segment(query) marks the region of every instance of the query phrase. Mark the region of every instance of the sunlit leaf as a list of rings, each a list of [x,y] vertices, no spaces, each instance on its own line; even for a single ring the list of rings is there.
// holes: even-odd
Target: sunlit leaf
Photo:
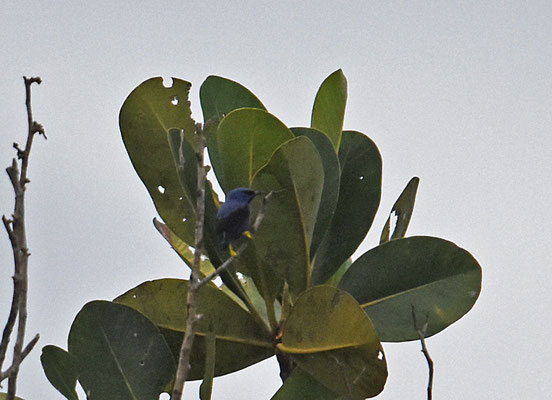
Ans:
[[[350,131],[344,131],[338,156],[341,168],[341,175],[338,201],[331,224],[314,258],[313,283],[318,284],[326,282],[334,273],[354,252],[361,243],[370,229],[380,203],[381,193],[382,162],[378,148],[369,138],[360,132]]]
[[[192,268],[194,255],[189,245],[184,242],[173,233],[167,225],[161,222],[154,218],[153,222],[155,227],[188,266],[188,267]],[[215,270],[213,266],[208,259],[205,259],[200,262],[200,272],[205,276],[209,274]]]
[[[320,87],[316,96],[312,112],[311,123],[311,127],[317,130],[324,132],[330,139],[334,147],[336,152],[339,150],[341,141],[343,124],[347,97],[347,81],[341,69],[339,69],[326,78]]]
[[[355,299],[345,291],[329,286],[316,286],[303,293],[297,300],[284,326],[281,342],[278,346],[279,350],[291,355],[300,368],[312,376],[319,382],[338,395],[346,395],[353,399],[362,399],[375,396],[382,391],[387,377],[387,369],[383,351],[374,327]]]
[[[7,393],[0,393],[0,400],[4,400],[8,398],[7,395]],[[23,400],[22,398],[15,396],[14,399],[17,400]]]
[[[367,252],[354,262],[342,279],[339,287],[351,293],[361,305],[374,324],[382,341],[405,341],[418,339],[412,319],[412,307],[414,307],[418,320],[418,325],[422,327],[427,315],[428,319],[427,337],[439,332],[466,314],[474,304],[480,292],[481,278],[481,268],[471,254],[452,243],[439,238],[419,236],[393,240],[385,243]]]
[[[205,350],[205,337],[211,328],[216,336],[216,359],[215,376],[226,374],[246,367],[271,356],[273,352],[271,341],[249,313],[213,285],[204,285],[199,292],[198,312],[203,316],[197,326],[196,339],[192,350],[190,379],[202,379],[204,374]],[[186,326],[188,281],[173,279],[162,279],[145,282],[115,299],[116,302],[130,306],[141,312],[160,328],[173,352],[178,354]]]
[[[69,334],[69,351],[75,358],[79,367],[79,381],[90,399],[101,400],[119,399],[124,400],[150,400],[158,397],[172,377],[175,371],[175,365],[171,352],[159,330],[145,316],[133,309],[124,305],[105,301],[94,301],[85,305],[75,318]]]

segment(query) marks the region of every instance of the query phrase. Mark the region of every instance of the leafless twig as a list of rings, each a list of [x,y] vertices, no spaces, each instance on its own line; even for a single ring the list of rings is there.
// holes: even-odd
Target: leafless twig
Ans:
[[[11,335],[17,318],[17,327],[16,338],[13,350],[13,358],[11,366],[4,371],[0,373],[0,382],[8,376],[8,400],[14,400],[16,391],[16,383],[20,365],[39,339],[38,334],[23,348],[25,337],[27,313],[28,265],[28,260],[30,253],[27,246],[25,226],[25,212],[24,197],[27,183],[31,182],[27,177],[29,157],[35,133],[42,134],[46,138],[43,127],[33,119],[31,104],[31,85],[35,83],[40,84],[42,80],[38,77],[24,78],[26,93],[26,103],[28,126],[28,132],[25,146],[22,150],[17,143],[12,144],[17,153],[17,158],[13,159],[12,164],[6,170],[15,194],[15,202],[14,211],[11,218],[2,215],[2,220],[12,246],[15,270],[13,278],[14,288],[11,307],[0,344],[0,370],[2,369]],[[17,159],[21,160],[20,169]]]
[[[412,314],[414,327],[420,339],[422,350],[421,350],[425,357],[428,365],[429,373],[427,392],[427,399],[430,400],[432,399],[432,390],[434,370],[434,366],[433,361],[430,356],[425,342],[425,336],[427,332],[429,316],[427,313],[426,319],[421,329],[418,327],[414,305],[412,305]]]

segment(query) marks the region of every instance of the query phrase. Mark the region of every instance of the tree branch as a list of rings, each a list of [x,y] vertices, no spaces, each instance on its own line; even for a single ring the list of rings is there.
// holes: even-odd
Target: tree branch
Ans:
[[[206,144],[205,130],[198,124],[196,128],[197,140],[198,138],[196,155],[198,163],[197,178],[197,200],[196,207],[197,211],[196,215],[194,256],[187,298],[187,317],[185,333],[181,347],[177,370],[171,400],[181,400],[183,392],[184,385],[187,379],[190,368],[189,361],[194,340],[196,328],[201,316],[197,313],[199,296],[198,295],[200,286],[196,283],[200,281],[200,266],[203,243],[203,231],[205,212],[205,188],[206,172],[204,164],[204,155]],[[180,157],[179,164],[184,166],[184,158],[180,149]],[[185,140],[182,135],[181,140]]]
[[[425,336],[427,332],[429,316],[430,315],[426,314],[426,319],[421,329],[417,326],[417,321],[414,304],[412,307],[412,314],[414,327],[420,339],[421,344],[422,348],[421,352],[423,353],[426,359],[428,365],[429,373],[427,392],[427,399],[430,400],[432,399],[432,390],[434,371],[434,365],[433,361],[430,356],[425,342]]]
[[[7,399],[11,400],[15,399],[17,377],[20,365],[39,339],[38,335],[23,349],[26,328],[27,314],[28,264],[29,252],[27,246],[25,223],[25,212],[24,195],[28,181],[27,174],[30,153],[35,133],[39,133],[46,137],[42,126],[33,120],[31,104],[31,84],[36,83],[41,84],[41,79],[37,77],[24,78],[26,93],[26,102],[28,129],[25,148],[21,149],[17,143],[12,146],[16,149],[17,159],[21,160],[21,170],[15,157],[11,165],[6,170],[15,194],[15,205],[11,220],[3,215],[2,220],[12,246],[15,271],[13,278],[14,288],[9,316],[3,331],[0,347],[0,370],[5,360],[6,353],[12,332],[17,318],[17,327],[16,338],[13,350],[13,358],[11,366],[0,375],[0,382],[9,376],[8,392]]]

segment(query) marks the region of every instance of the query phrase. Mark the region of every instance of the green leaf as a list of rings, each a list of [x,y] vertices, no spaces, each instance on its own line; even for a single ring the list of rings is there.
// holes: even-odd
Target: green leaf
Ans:
[[[389,240],[391,216],[395,212],[397,219],[392,235],[391,239],[401,238],[405,236],[412,214],[414,206],[416,194],[419,182],[419,177],[413,177],[409,182],[393,206],[382,232],[380,239],[380,244],[381,244]]]
[[[188,243],[194,243],[195,202],[183,193],[179,180],[167,138],[167,131],[172,128],[183,128],[189,141],[194,144],[195,123],[192,118],[188,97],[191,84],[178,79],[173,79],[173,87],[165,88],[161,78],[152,78],[139,85],[126,99],[120,111],[119,122],[123,140],[134,167],[147,189],[159,214],[166,224],[183,240]],[[173,104],[177,98],[179,103]]]
[[[303,293],[297,300],[283,328],[282,341],[278,346],[279,350],[291,355],[301,368],[334,393],[347,396],[352,399],[362,399],[375,396],[382,391],[387,377],[387,369],[382,347],[372,324],[355,299],[345,291],[329,286],[316,286]]]
[[[154,218],[153,222],[155,227],[185,263],[188,267],[192,268],[194,255],[188,244],[184,242],[170,230],[168,226]],[[207,276],[215,270],[209,259],[205,259],[200,262],[200,271],[203,276]]]
[[[220,161],[218,169],[222,169],[224,178],[219,182],[226,193],[237,187],[251,187],[254,175],[267,163],[274,152],[281,144],[294,137],[291,131],[280,121],[274,116],[263,110],[247,108],[231,111],[220,123],[217,133],[217,138]],[[219,178],[219,172],[214,164],[215,172]]]
[[[158,330],[146,317],[129,307],[123,305],[105,301],[92,301],[84,306],[75,318],[69,334],[69,351],[77,361],[79,369],[79,381],[90,399],[101,400],[121,399],[138,400],[136,399],[150,400],[158,397],[172,377],[175,371],[174,360],[167,344]]]
[[[230,112],[239,108],[256,108],[266,110],[264,106],[258,98],[248,89],[236,82],[222,77],[212,75],[207,77],[200,88],[200,100],[205,122],[214,117],[222,118]]]
[[[7,395],[7,393],[0,393],[0,400],[4,400],[8,398]],[[16,396],[15,399],[16,400],[24,400],[21,398]]]
[[[332,145],[328,137],[323,133],[310,128],[290,128],[295,136],[307,136],[313,143],[318,151],[322,161],[324,176],[324,184],[312,240],[310,250],[310,255],[312,259],[324,236],[330,224],[337,204],[339,192],[340,172],[339,161]]]
[[[70,400],[78,400],[78,396],[75,389],[78,376],[78,370],[76,361],[72,355],[66,351],[56,346],[50,345],[43,347],[40,359],[44,371],[48,380],[64,397]]]
[[[419,236],[393,240],[385,243],[369,251],[356,260],[344,276],[339,286],[353,295],[361,305],[374,324],[382,341],[398,342],[418,339],[412,319],[412,305],[419,321],[417,325],[422,326],[427,314],[429,322],[426,337],[436,334],[459,319],[471,309],[480,293],[481,283],[481,268],[471,254],[448,241],[439,238]]]
[[[314,258],[313,284],[325,283],[334,273],[354,252],[364,239],[371,226],[380,203],[381,191],[382,162],[378,148],[369,138],[360,132],[352,131],[344,131],[341,146],[339,150],[339,158],[341,170],[339,197],[331,224]]]
[[[253,181],[253,188],[266,192],[275,191],[265,207],[265,216],[253,239],[253,246],[256,256],[256,266],[248,265],[250,271],[257,267],[258,274],[251,273],[256,285],[261,293],[265,293],[263,284],[274,282],[287,281],[292,294],[297,295],[308,287],[311,269],[309,250],[322,191],[324,178],[322,162],[315,146],[307,137],[298,137],[287,142],[278,148],[267,165],[258,172]]]
[[[226,374],[246,367],[273,355],[273,347],[271,341],[249,313],[212,284],[202,286],[199,292],[198,312],[203,315],[197,327],[196,339],[192,350],[190,380],[203,378],[206,349],[204,338],[212,327],[216,336],[216,359],[215,376]],[[188,281],[175,279],[162,279],[145,282],[115,299],[117,303],[125,304],[141,312],[160,328],[173,352],[178,354],[186,324],[186,304],[188,289]]]
[[[337,400],[339,397],[324,386],[310,375],[297,366],[294,369],[291,374],[271,399],[272,400],[295,400],[299,399],[304,400]]]
[[[311,127],[317,130],[324,132],[330,139],[334,147],[336,152],[339,150],[341,141],[343,124],[347,97],[347,81],[341,69],[339,69],[327,77],[321,85],[318,91],[314,102],[311,120]]]
[[[205,339],[205,350],[206,354],[205,359],[205,369],[202,383],[200,387],[200,400],[211,400],[213,382],[214,374],[215,373],[216,337],[215,332],[211,330],[206,333]]]
[[[208,121],[214,119],[222,120],[230,112],[239,108],[256,108],[265,110],[265,108],[258,98],[246,88],[239,83],[217,76],[209,76],[202,84],[200,90],[200,96],[201,106],[203,111],[204,121]],[[217,130],[214,130],[209,138],[208,145],[209,157],[219,182],[225,181],[223,174],[223,170],[220,164],[217,136]]]

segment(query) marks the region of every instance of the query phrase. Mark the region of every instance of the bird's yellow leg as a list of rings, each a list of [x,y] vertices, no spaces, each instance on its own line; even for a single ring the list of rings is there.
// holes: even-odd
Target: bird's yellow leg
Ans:
[[[244,231],[243,235],[250,239],[252,239],[252,236],[250,232],[248,231]]]
[[[229,250],[230,256],[234,257],[238,255],[237,254],[235,250],[233,249],[232,245],[229,245]]]

